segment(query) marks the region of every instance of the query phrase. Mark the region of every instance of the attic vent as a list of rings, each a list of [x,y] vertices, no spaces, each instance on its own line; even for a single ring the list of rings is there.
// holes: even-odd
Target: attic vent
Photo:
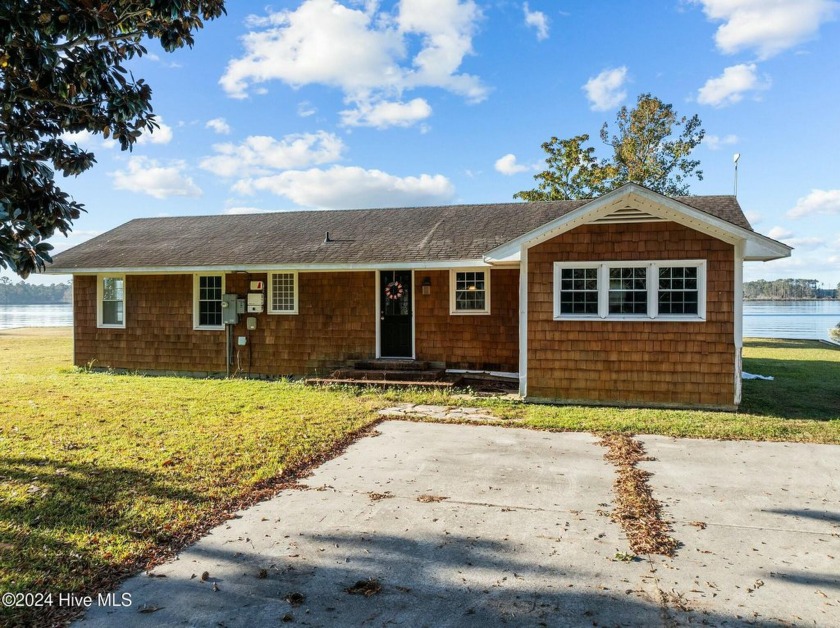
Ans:
[[[649,222],[662,221],[664,219],[636,208],[629,207],[625,207],[616,210],[609,214],[593,221],[593,223],[626,223]]]

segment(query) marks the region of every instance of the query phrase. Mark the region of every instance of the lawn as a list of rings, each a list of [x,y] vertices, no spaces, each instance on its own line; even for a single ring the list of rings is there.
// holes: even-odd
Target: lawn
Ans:
[[[71,367],[69,332],[0,333],[0,592],[93,592],[107,588],[124,576],[171,554],[240,507],[266,497],[308,465],[322,461],[376,420],[376,410],[398,401],[485,405],[507,422],[541,429],[664,434],[678,436],[840,443],[840,349],[803,341],[752,341],[745,350],[744,370],[777,377],[775,381],[745,381],[742,413],[533,406],[509,400],[473,399],[441,392],[318,389],[287,382],[208,380],[90,373]],[[0,625],[46,624],[57,617],[55,607],[41,610],[1,609]]]

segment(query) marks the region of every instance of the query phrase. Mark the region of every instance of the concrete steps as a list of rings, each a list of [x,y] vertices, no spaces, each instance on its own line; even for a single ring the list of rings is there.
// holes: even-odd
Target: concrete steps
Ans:
[[[350,385],[396,387],[408,387],[415,386],[431,388],[449,388],[457,384],[460,378],[446,377],[445,369],[439,368],[430,368],[429,362],[400,359],[378,359],[356,362],[352,368],[341,368],[335,371],[327,378],[311,378],[306,380],[307,384],[318,385]]]

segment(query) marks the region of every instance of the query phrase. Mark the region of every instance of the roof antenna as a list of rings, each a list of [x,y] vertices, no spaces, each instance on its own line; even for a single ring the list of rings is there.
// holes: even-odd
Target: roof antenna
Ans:
[[[740,158],[740,153],[735,153],[733,157],[734,169],[734,196],[738,197],[737,196],[738,182],[738,162]]]
[[[326,233],[325,238],[323,242],[325,243],[329,243],[334,241],[330,238],[330,234],[329,231],[326,231]]]

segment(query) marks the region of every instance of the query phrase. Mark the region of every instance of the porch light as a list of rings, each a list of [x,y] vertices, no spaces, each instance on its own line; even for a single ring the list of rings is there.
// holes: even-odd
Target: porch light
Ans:
[[[431,282],[431,278],[427,276],[426,278],[425,276],[421,285],[422,289],[422,295],[430,295]]]

